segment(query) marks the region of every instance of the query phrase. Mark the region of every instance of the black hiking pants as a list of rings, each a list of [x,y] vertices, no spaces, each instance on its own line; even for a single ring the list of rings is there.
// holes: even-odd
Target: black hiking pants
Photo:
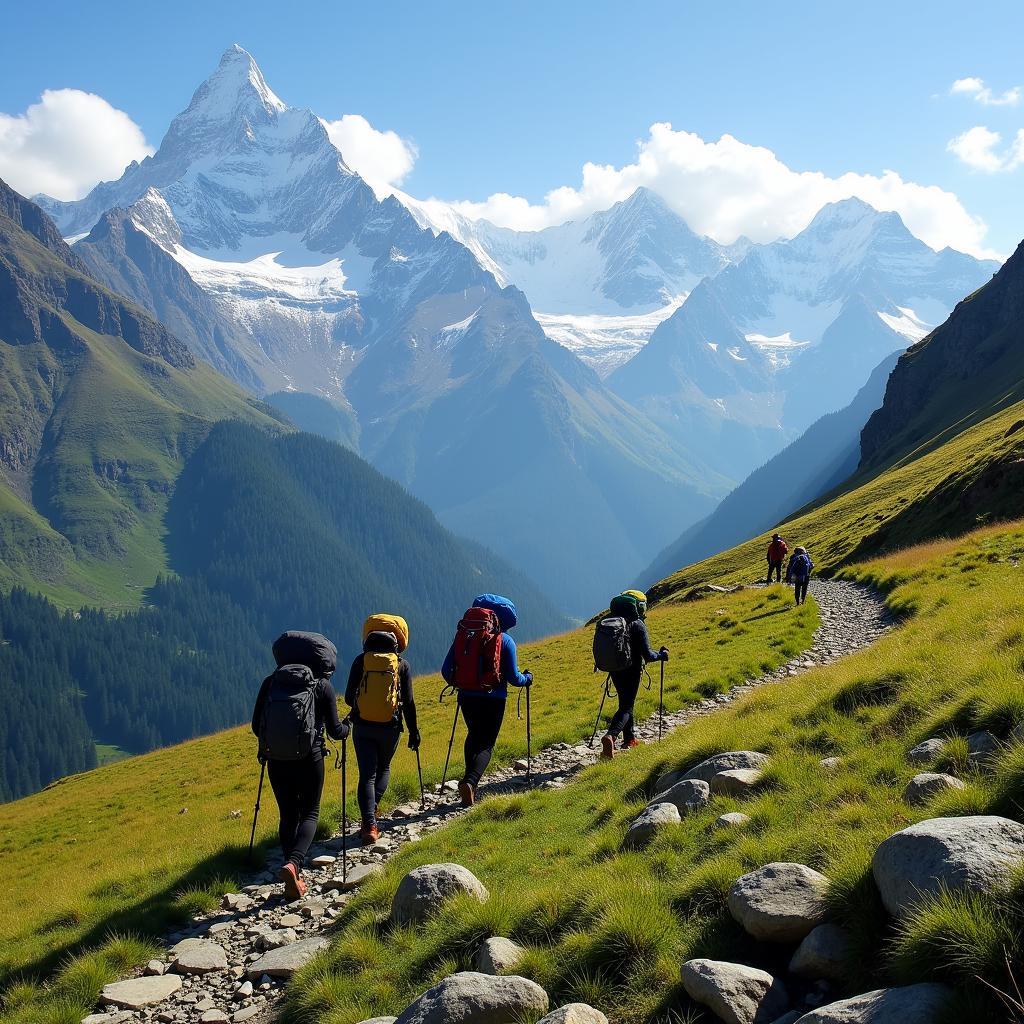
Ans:
[[[795,601],[797,605],[805,603],[808,589],[809,579],[796,579],[794,582],[794,587]]]
[[[391,764],[402,732],[397,725],[367,723],[356,721],[353,727],[352,737],[359,774],[357,798],[363,822],[368,824],[376,822],[376,809],[387,789],[390,779]]]
[[[324,783],[324,764],[322,754],[318,749],[313,755],[298,761],[268,761],[267,766],[269,780],[279,808],[279,837],[285,859],[293,864],[297,871],[301,869],[317,828],[321,796]]]
[[[768,572],[767,583],[771,584],[773,572],[775,573],[776,582],[781,583],[782,579],[783,564],[783,560],[774,561],[769,559],[768,564]]]
[[[629,743],[634,737],[634,707],[642,676],[642,668],[639,667],[618,673],[613,673],[611,677],[618,699],[618,709],[612,719],[608,729],[608,734],[616,738],[621,734],[625,743]]]
[[[505,698],[460,694],[459,702],[467,729],[467,734],[464,747],[465,772],[462,780],[476,789],[490,761],[502,724],[507,702]]]

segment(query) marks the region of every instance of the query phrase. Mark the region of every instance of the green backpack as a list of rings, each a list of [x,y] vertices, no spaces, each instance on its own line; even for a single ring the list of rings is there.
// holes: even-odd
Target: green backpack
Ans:
[[[611,600],[609,608],[610,616],[615,616],[623,618],[629,623],[646,617],[646,604],[633,595],[624,593],[616,596]]]

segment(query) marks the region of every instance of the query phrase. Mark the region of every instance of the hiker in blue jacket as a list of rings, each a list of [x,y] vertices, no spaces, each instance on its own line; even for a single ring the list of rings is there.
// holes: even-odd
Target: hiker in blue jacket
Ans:
[[[806,599],[809,581],[813,567],[813,563],[805,547],[798,546],[789,561],[786,572],[786,582],[794,585],[795,602],[797,606],[805,603]]]
[[[519,670],[516,643],[508,631],[517,623],[516,606],[509,599],[485,593],[473,601],[473,608],[486,608],[495,612],[501,626],[500,672],[498,685],[487,691],[458,690],[458,702],[467,730],[464,748],[465,772],[458,785],[461,802],[466,807],[474,805],[476,790],[491,758],[505,714],[509,686],[528,687],[532,685],[533,677],[531,672]],[[447,684],[455,685],[455,647],[454,642],[449,649],[441,669],[442,676]]]

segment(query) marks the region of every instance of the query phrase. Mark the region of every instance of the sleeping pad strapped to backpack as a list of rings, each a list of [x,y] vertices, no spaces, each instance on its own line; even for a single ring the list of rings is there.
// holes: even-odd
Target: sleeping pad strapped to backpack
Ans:
[[[363,671],[356,702],[359,719],[365,722],[384,724],[391,724],[401,705],[400,692],[400,662],[398,652],[399,643],[394,633],[377,630],[369,632],[364,642]]]
[[[337,650],[334,644],[321,634],[301,631],[286,631],[273,643],[272,652],[277,666],[294,665],[306,665],[317,679],[330,677],[335,672],[337,665]]]
[[[286,664],[278,668],[270,678],[262,713],[259,736],[259,756],[261,760],[290,761],[303,760],[311,754],[317,741],[315,702],[317,679],[310,668],[303,664]]]

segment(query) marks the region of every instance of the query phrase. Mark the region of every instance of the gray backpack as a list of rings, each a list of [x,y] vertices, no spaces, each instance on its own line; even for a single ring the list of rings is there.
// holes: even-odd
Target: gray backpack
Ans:
[[[304,665],[290,664],[279,667],[270,678],[262,713],[259,738],[259,755],[262,760],[295,761],[305,759],[313,752],[317,739],[315,698],[317,681],[311,669]]]
[[[618,672],[630,668],[633,662],[629,633],[629,625],[623,617],[611,616],[597,622],[593,643],[593,652],[595,669],[608,673]]]

